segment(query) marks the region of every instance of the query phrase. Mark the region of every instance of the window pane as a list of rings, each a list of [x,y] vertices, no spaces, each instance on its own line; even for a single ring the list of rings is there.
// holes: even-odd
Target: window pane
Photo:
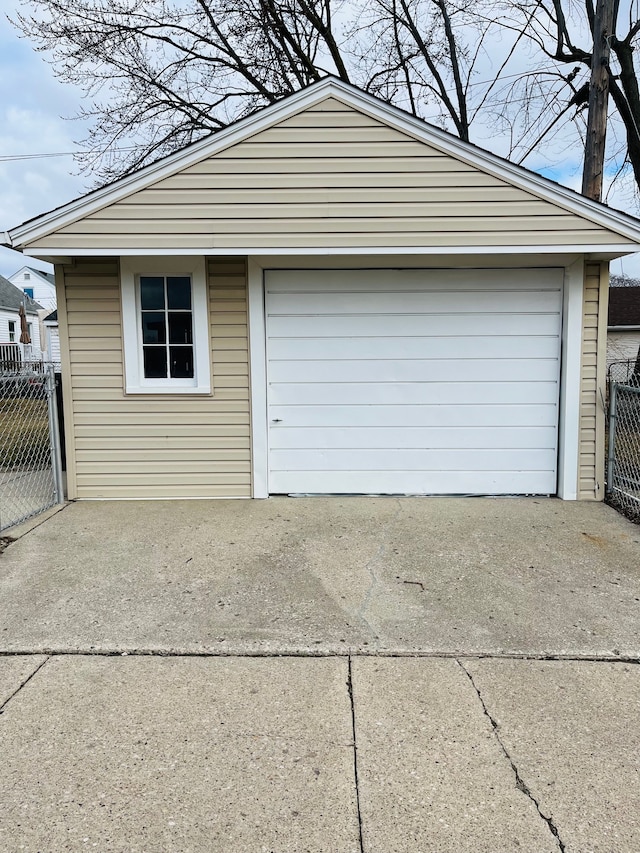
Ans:
[[[144,358],[144,372],[145,378],[167,378],[166,347],[143,346]]]
[[[192,331],[192,316],[190,312],[188,313],[169,313],[169,343],[174,344],[193,344]]]
[[[165,313],[142,312],[143,343],[148,344],[158,344],[166,342]]]
[[[190,277],[167,277],[167,286],[168,308],[176,310],[191,310],[191,282]]]
[[[144,310],[165,309],[164,286],[164,277],[159,277],[140,276],[141,308]]]
[[[171,378],[194,378],[193,361],[193,348],[185,346],[170,346]]]

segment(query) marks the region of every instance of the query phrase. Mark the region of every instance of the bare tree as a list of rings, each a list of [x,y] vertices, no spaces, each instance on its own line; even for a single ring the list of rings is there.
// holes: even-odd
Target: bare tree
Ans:
[[[49,58],[58,77],[83,89],[86,97],[79,116],[92,122],[90,136],[83,142],[88,151],[81,159],[83,167],[97,169],[104,181],[133,170],[221,127],[318,79],[324,73],[321,57],[334,57],[338,73],[348,80],[333,33],[330,0],[117,0],[31,0],[23,5],[31,10],[17,15],[17,23]]]
[[[130,172],[332,73],[419,115],[436,119],[464,139],[470,139],[471,124],[485,105],[514,48],[506,51],[504,62],[479,86],[473,82],[487,39],[497,26],[488,16],[476,16],[489,0],[229,0],[25,0],[15,22],[49,59],[59,79],[79,86],[86,93],[80,116],[91,123],[80,165],[104,182]],[[514,45],[523,37],[515,34]]]
[[[488,16],[489,9],[484,2],[465,3],[448,0],[373,0],[357,21],[352,34],[360,37],[358,60],[368,71],[367,89],[385,100],[400,104],[415,115],[436,120],[466,141],[471,139],[471,126],[482,110],[511,58],[522,35],[514,37],[497,66],[492,65],[488,80],[476,83],[480,65],[487,66],[486,45],[494,42],[500,31],[499,23]],[[438,105],[439,111],[434,116],[433,105]]]
[[[555,136],[563,133],[567,149],[567,124],[572,123],[578,135],[574,137],[576,149],[582,155],[596,22],[594,0],[506,0],[501,9],[501,24],[513,33],[524,34],[529,48],[529,68],[500,92],[500,102],[493,109],[512,137],[511,155],[519,162],[524,162],[531,154],[551,145]],[[640,188],[640,98],[636,52],[640,31],[640,12],[637,0],[621,4],[615,0],[613,30],[605,34],[611,52],[607,67],[610,97],[615,109],[610,111],[609,129],[612,143],[608,146],[609,168],[621,174],[631,167],[636,187]]]

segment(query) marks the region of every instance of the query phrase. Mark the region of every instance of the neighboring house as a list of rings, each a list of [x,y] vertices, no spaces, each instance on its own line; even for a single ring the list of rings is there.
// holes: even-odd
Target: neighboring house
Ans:
[[[179,152],[6,233],[5,242],[31,256],[55,260],[63,367],[69,498],[264,497],[276,493],[556,494],[565,499],[603,498],[608,261],[640,249],[640,222],[462,141],[338,80],[328,78]]]
[[[15,286],[20,288],[30,299],[39,303],[42,309],[39,313],[39,327],[38,332],[39,338],[42,343],[42,356],[45,360],[59,362],[59,346],[56,354],[49,349],[52,343],[55,347],[57,332],[53,326],[46,327],[43,320],[57,308],[55,281],[54,273],[49,273],[30,266],[25,266],[11,275],[9,279]]]
[[[53,273],[44,272],[33,267],[25,266],[8,277],[9,281],[24,292],[30,299],[39,303],[43,309],[47,309],[48,313],[55,310],[57,306],[56,298],[55,279]]]
[[[607,341],[607,363],[628,360],[637,360],[640,356],[640,281],[638,286],[611,287],[609,293],[609,307]]]
[[[15,346],[19,346],[22,360],[40,360],[42,356],[40,342],[40,332],[38,318],[38,312],[42,307],[36,302],[30,299],[7,279],[0,275],[0,360],[6,360],[13,361]],[[31,346],[26,346],[19,344],[21,333],[19,310],[21,304],[25,304],[29,334],[31,338]],[[2,349],[7,344],[14,345],[7,349]]]
[[[46,349],[48,360],[54,363],[56,370],[60,370],[61,360],[59,332],[57,310],[56,310],[44,316],[42,323],[45,333]]]

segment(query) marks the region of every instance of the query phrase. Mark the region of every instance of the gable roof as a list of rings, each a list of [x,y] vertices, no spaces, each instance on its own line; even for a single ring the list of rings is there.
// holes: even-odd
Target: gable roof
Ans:
[[[608,323],[609,327],[623,327],[627,326],[640,327],[640,287],[614,287],[609,289],[609,316]]]
[[[55,278],[54,274],[28,266],[26,269],[40,277],[46,280],[51,285],[55,286]]]
[[[18,312],[21,304],[25,304],[25,313],[33,315],[37,315],[38,310],[43,308],[40,304],[25,296],[24,292],[2,276],[0,276],[0,308],[12,311]]]
[[[431,125],[336,78],[328,77],[296,93],[132,174],[23,224],[5,233],[5,245],[28,250],[29,245],[128,197],[250,138],[300,112],[312,108],[328,98],[333,98],[444,154],[533,195],[610,232],[613,239],[607,246],[598,241],[597,249],[622,254],[634,251],[640,244],[640,220],[586,198],[571,190],[481,149]],[[554,242],[554,250],[590,250],[587,241],[577,245],[566,245],[559,239]],[[53,256],[70,253],[69,248],[51,246],[52,240],[47,240],[47,252]],[[245,247],[237,247],[240,254]]]
[[[54,274],[26,265],[20,268],[9,276],[10,281],[24,273],[27,273],[35,275],[42,281],[50,285],[55,288],[55,278]]]

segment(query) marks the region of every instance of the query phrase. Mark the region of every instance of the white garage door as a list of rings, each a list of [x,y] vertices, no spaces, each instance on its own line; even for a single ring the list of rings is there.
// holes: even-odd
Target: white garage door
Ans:
[[[402,270],[275,270],[266,272],[266,288],[270,493],[544,494],[556,492],[556,479],[562,285],[561,270],[516,270],[466,271]]]

